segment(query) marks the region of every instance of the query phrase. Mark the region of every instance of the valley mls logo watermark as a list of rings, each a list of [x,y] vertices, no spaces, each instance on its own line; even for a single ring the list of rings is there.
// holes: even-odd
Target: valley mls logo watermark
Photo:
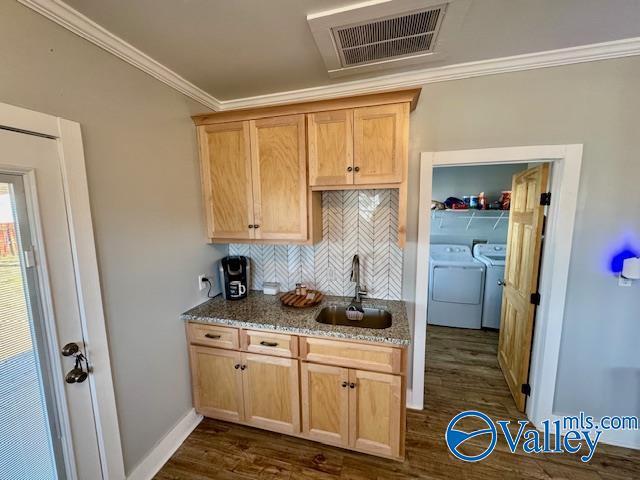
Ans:
[[[447,426],[445,437],[450,452],[459,459],[468,462],[476,462],[482,460],[491,454],[495,448],[498,440],[498,427],[504,436],[510,451],[514,453],[520,448],[526,453],[577,453],[583,448],[586,452],[579,458],[584,462],[590,461],[604,430],[638,430],[640,421],[635,416],[606,416],[601,418],[600,422],[596,422],[593,417],[580,412],[578,416],[566,416],[543,421],[541,432],[532,426],[527,428],[530,422],[526,420],[513,421],[505,420],[493,421],[487,414],[477,411],[464,411],[455,416]],[[461,448],[466,445],[472,446],[473,454],[464,453]],[[460,423],[473,424],[473,429],[461,427]],[[513,423],[516,427],[513,434],[509,427]]]

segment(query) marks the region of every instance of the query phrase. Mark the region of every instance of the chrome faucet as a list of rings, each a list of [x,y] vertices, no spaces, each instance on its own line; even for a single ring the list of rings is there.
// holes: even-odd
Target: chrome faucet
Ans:
[[[353,258],[352,263],[352,268],[350,280],[355,283],[355,295],[351,304],[361,309],[362,297],[367,295],[367,290],[365,287],[361,287],[360,282],[360,264],[359,257],[356,253]]]

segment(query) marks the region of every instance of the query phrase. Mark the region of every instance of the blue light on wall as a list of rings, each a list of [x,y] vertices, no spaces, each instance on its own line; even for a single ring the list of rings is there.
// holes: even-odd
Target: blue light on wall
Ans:
[[[615,253],[610,262],[610,269],[613,274],[618,275],[622,272],[624,260],[628,258],[636,257],[640,257],[640,253],[638,251],[626,246],[619,251]]]

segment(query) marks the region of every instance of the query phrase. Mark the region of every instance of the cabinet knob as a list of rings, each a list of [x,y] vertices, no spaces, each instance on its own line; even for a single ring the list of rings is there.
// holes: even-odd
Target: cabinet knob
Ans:
[[[360,169],[357,165],[355,168],[354,166],[354,171],[357,172],[361,171],[360,170]]]
[[[260,226],[261,225],[255,224],[254,223],[253,228],[258,229]]]
[[[348,386],[348,382],[344,381],[344,383],[343,381],[341,385],[344,389],[345,388]]]
[[[350,166],[348,168],[347,166],[347,171],[350,172],[354,169]]]
[[[239,368],[243,371],[248,367],[245,365],[243,365]]]
[[[240,364],[238,364],[234,365],[235,370],[236,369],[239,369],[240,368]]]
[[[254,228],[254,225],[250,224],[251,225],[248,225],[249,230],[250,229]]]
[[[349,386],[352,390],[353,389],[356,387],[356,384],[354,383],[350,383]]]

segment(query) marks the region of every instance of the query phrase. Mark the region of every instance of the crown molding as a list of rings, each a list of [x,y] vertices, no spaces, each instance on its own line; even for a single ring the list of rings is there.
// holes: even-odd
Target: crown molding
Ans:
[[[18,0],[19,2],[74,33],[100,47],[157,79],[190,98],[215,111],[222,110],[221,102],[217,99],[119,37],[110,32],[87,17],[60,0]]]
[[[432,68],[428,68],[381,76],[369,79],[338,83],[322,86],[243,98],[220,101],[222,111],[244,108],[251,108],[297,102],[311,101],[397,89],[410,88],[432,83],[489,75],[603,60],[631,56],[640,55],[640,36],[627,39],[533,53]]]
[[[214,111],[222,111],[328,99],[391,90],[410,88],[432,83],[489,75],[640,55],[640,37],[493,59],[410,71],[380,76],[374,78],[337,83],[321,86],[228,100],[219,100],[101,26],[60,0],[18,0],[19,2],[134,66]]]

